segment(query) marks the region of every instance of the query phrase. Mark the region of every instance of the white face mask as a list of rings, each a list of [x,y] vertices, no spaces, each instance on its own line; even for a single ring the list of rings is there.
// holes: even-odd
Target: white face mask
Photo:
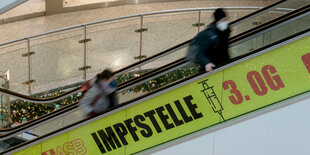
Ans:
[[[228,22],[226,21],[224,21],[222,22],[218,24],[217,23],[217,28],[222,31],[226,30],[228,27]]]

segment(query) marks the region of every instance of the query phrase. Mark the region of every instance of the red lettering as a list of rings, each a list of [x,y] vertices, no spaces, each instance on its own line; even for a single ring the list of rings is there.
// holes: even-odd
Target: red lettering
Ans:
[[[277,73],[277,71],[274,67],[270,65],[267,65],[262,68],[262,73],[267,83],[272,90],[277,90],[284,87],[284,84],[282,80],[279,75],[275,75],[271,77],[270,73],[271,74]]]
[[[224,90],[225,90],[229,89],[229,85],[231,88],[230,93],[234,94],[236,97],[236,99],[233,95],[229,96],[230,101],[234,104],[239,104],[243,102],[243,98],[242,95],[239,90],[238,90],[236,85],[234,81],[230,80],[225,81],[223,82],[223,86]]]
[[[249,82],[249,83],[253,90],[257,95],[262,96],[266,94],[268,90],[268,89],[263,79],[260,74],[256,71],[252,71],[247,74],[247,78]]]
[[[72,143],[78,155],[83,155],[87,153],[87,150],[85,146],[84,145],[83,141],[81,139],[77,139],[73,141],[72,142]]]
[[[275,74],[278,72],[274,66],[270,65],[266,65],[262,68],[262,72],[263,78],[260,73],[256,71],[252,71],[248,72],[247,77],[249,83],[255,94],[259,96],[263,96],[264,95],[268,92],[268,88],[266,84],[267,81],[268,86],[273,90],[279,90],[280,88],[284,88],[285,86],[279,74]],[[236,96],[229,96],[230,101],[234,104],[239,104],[243,102],[243,97],[239,90],[238,90],[236,85],[233,80],[228,80],[223,82],[223,86],[224,90],[231,88],[230,92]],[[249,95],[246,95],[245,98],[246,100],[250,100],[250,99]]]
[[[87,150],[85,146],[84,147],[84,142],[80,139],[75,139],[77,140],[72,140],[74,141],[64,143],[63,146],[57,146],[56,150],[56,154],[54,150],[54,149],[49,150],[41,153],[41,155],[85,155],[87,152]]]
[[[44,152],[43,151],[41,155],[56,155],[54,150],[52,149]]]
[[[77,154],[72,143],[68,142],[64,143],[63,147],[65,152],[66,152],[66,155],[77,155]]]
[[[59,145],[56,149],[57,153],[57,155],[66,155],[66,154],[62,147],[60,146]]]
[[[305,66],[309,73],[310,73],[310,53],[306,53],[308,54],[304,54],[301,58]]]

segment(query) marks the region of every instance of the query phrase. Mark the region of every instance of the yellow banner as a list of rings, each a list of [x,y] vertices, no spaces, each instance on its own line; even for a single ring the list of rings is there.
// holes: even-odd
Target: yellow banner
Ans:
[[[91,155],[98,154],[132,154],[164,143],[223,122],[273,104],[289,97],[297,95],[310,90],[310,37],[306,37],[254,58],[188,84],[146,101],[96,121],[23,150],[15,154],[62,155],[67,154],[78,155],[87,154]]]

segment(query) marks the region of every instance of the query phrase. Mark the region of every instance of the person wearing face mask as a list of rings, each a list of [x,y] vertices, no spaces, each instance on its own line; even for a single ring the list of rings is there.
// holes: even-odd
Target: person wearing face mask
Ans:
[[[102,72],[103,73],[97,74],[94,78],[89,81],[88,87],[90,87],[87,91],[83,96],[79,103],[79,105],[83,112],[85,117],[91,118],[96,116],[103,112],[107,109],[117,105],[118,104],[118,100],[115,93],[117,82],[116,84],[114,73],[107,69]]]
[[[231,32],[229,28],[226,14],[222,8],[217,8],[213,14],[214,18],[214,22],[207,26],[205,30],[202,31],[194,37],[190,44],[187,56],[187,60],[199,64],[201,70],[212,71],[214,67],[223,63],[229,60],[228,49],[228,40],[230,32]]]

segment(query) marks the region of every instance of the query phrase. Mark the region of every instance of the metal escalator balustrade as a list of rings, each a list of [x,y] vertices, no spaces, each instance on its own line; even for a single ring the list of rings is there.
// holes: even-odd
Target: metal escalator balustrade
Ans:
[[[112,67],[117,70],[140,60],[136,60],[132,57],[147,55],[149,57],[166,49],[190,39],[200,30],[202,30],[201,26],[196,27],[191,24],[207,24],[211,22],[209,17],[216,7],[210,8],[200,8],[162,11],[122,17],[87,23],[40,34],[1,44],[0,46],[1,52],[0,61],[4,62],[3,70],[10,69],[11,75],[10,80],[13,84],[10,89],[14,91],[26,94],[30,93],[33,94],[54,88],[62,87],[70,84],[74,84],[83,81],[92,77],[106,67]],[[283,15],[274,11],[287,9],[284,13],[288,13],[299,8],[303,4],[295,3],[299,5],[293,5],[289,0],[282,0],[273,5],[263,10],[264,14],[257,15],[255,12],[259,7],[226,7],[227,11],[231,12],[232,16],[231,20],[241,17],[245,14],[254,12],[251,17],[255,14],[255,18],[244,18],[235,23],[243,23],[243,25],[247,25],[245,21],[264,23]],[[257,26],[251,25],[245,28],[244,26],[234,29],[238,34],[244,31]],[[173,37],[158,35],[161,33],[168,34],[173,30],[179,30],[173,32]],[[136,32],[134,31],[141,28],[149,30],[143,32],[143,35],[139,35],[140,31]],[[102,63],[103,59],[102,55],[109,58]],[[61,67],[54,62],[62,62]],[[135,39],[127,40],[130,36]],[[156,40],[162,41],[159,43],[154,41]],[[71,60],[72,56],[74,56],[75,60]],[[11,57],[13,61],[6,59]],[[115,53],[120,54],[117,58]],[[50,74],[44,72],[48,70]],[[49,47],[58,47],[55,49]],[[117,41],[118,45],[114,45]],[[98,57],[102,57],[99,61]]]
[[[139,63],[140,65],[143,64],[144,64],[148,62],[148,61],[156,58],[159,57],[165,56],[168,52],[164,53],[160,54],[160,53],[155,55],[149,59],[143,60],[140,62],[134,64],[125,68],[126,69],[119,70],[119,74],[121,72],[123,72],[131,68],[133,68],[133,66],[137,67]],[[37,102],[35,103],[44,103],[53,102],[60,98],[57,97],[53,99],[55,100],[49,99],[32,98],[30,97],[24,96],[20,97],[27,100],[33,100]],[[278,7],[280,6],[277,6],[283,2],[285,1],[281,1],[281,3],[280,2],[273,5],[269,7],[263,9],[259,11],[258,12],[258,13],[264,10],[273,9],[275,9],[271,7]],[[69,95],[74,93],[75,90],[75,93],[78,89],[77,88],[72,91],[69,91],[69,92],[62,95],[59,97],[63,98],[67,97]],[[250,15],[248,16],[243,18],[238,20],[239,21],[232,22],[232,25],[234,25],[239,22],[250,17]],[[4,93],[9,94],[11,93],[12,95],[12,92],[8,91],[9,92],[3,91]],[[256,14],[254,13],[253,13],[252,16]],[[19,96],[17,95],[15,94],[15,96]],[[176,51],[175,53],[177,53],[179,55]],[[168,49],[167,51],[169,51]]]
[[[71,84],[78,83],[91,78],[97,73],[108,67],[118,70],[131,64],[142,60],[145,56],[149,57],[162,51],[167,48],[171,47],[191,38],[196,34],[199,28],[191,25],[198,22],[198,17],[200,14],[202,19],[209,15],[209,11],[213,11],[217,8],[213,7],[211,8],[202,8],[170,10],[132,15],[77,25],[24,38],[0,44],[0,61],[4,62],[2,68],[5,72],[8,68],[11,75],[11,84],[10,90],[28,95],[29,94],[34,94],[54,88],[62,87]],[[241,17],[244,11],[250,13],[256,11],[260,7],[226,7],[227,10],[233,10],[237,18]],[[171,35],[163,37],[158,34],[169,34],[174,29],[179,31],[175,31]],[[207,24],[211,21],[201,21]],[[159,44],[156,40],[162,41]],[[140,29],[147,30],[142,32]]]
[[[99,154],[103,153],[112,154],[134,154],[149,148],[155,147],[189,134],[195,133],[208,128],[245,116],[249,113],[279,104],[288,99],[308,93],[310,89],[310,85],[304,83],[310,83],[309,75],[310,53],[310,46],[306,45],[310,43],[310,28],[301,34],[282,42],[267,48],[255,54],[248,56],[233,63],[219,68],[210,73],[206,73],[196,77],[186,80],[133,102],[126,106],[118,109],[118,112],[110,113],[106,113],[92,120],[76,124],[75,128],[65,128],[59,131],[55,131],[54,135],[48,138],[48,135],[42,137],[44,141],[19,152],[20,153],[30,153],[41,154],[50,150],[68,152],[69,150],[64,145],[69,143],[76,152],[90,154]],[[46,150],[37,150],[34,148],[46,148]],[[292,63],[287,64],[288,60]],[[83,131],[84,134],[78,134]]]
[[[259,62],[271,62],[277,64],[277,62],[272,61],[274,60],[282,54],[286,56],[285,52],[292,52],[283,48],[277,48],[281,46],[290,47],[290,43],[289,45],[288,42],[293,42],[292,44],[297,46],[294,47],[302,47],[302,43],[307,42],[307,35],[306,33],[305,35],[297,37],[277,46],[276,45],[259,53],[260,54],[254,54],[248,57],[247,58],[247,59],[252,58],[254,59],[247,60],[243,59],[238,62],[234,62],[233,64],[239,63],[241,61],[249,61],[250,63],[246,65],[242,65],[242,63],[241,63],[235,66],[241,66],[242,74],[244,74],[247,79],[249,83],[247,86],[244,84],[241,85],[246,87],[247,87],[246,92],[250,92],[250,90],[253,90],[252,94],[247,94],[243,96],[243,95],[238,94],[238,90],[243,90],[239,88],[237,89],[236,83],[242,83],[245,81],[241,79],[243,78],[238,78],[241,74],[239,69],[232,69],[237,67],[233,66],[229,66],[231,67],[226,69],[222,71],[224,72],[225,71],[225,77],[235,77],[233,76],[227,76],[227,70],[232,70],[232,71],[228,73],[232,74],[232,75],[237,72],[240,73],[240,74],[236,75],[235,76],[236,79],[223,81],[224,80],[223,73],[221,73],[221,70],[217,70],[220,72],[216,72],[208,77],[208,82],[210,79],[210,77],[219,76],[219,78],[214,78],[212,79],[216,79],[214,83],[223,83],[223,93],[226,90],[230,89],[234,90],[234,94],[230,94],[227,90],[226,97],[227,102],[225,102],[225,104],[227,103],[226,107],[233,107],[233,105],[239,105],[239,107],[248,107],[243,109],[234,113],[227,112],[228,119],[229,119],[233,118],[239,115],[245,111],[249,111],[249,109],[257,108],[259,109],[265,106],[268,106],[268,103],[263,103],[263,105],[260,101],[263,97],[270,100],[269,102],[275,101],[274,104],[278,102],[274,100],[277,100],[286,99],[285,97],[289,96],[297,92],[288,92],[287,89],[284,89],[288,85],[293,88],[301,88],[299,87],[300,83],[297,87],[296,83],[292,82],[292,80],[285,81],[282,79],[288,79],[292,78],[292,76],[288,76],[279,73],[288,71],[284,70],[288,67],[279,65],[281,67],[274,67],[277,65],[263,65],[266,63],[256,63]],[[161,133],[166,128],[167,131],[172,128],[172,120],[175,124],[173,128],[176,127],[176,122],[180,122],[183,121],[183,125],[185,121],[190,122],[196,119],[194,118],[200,119],[200,113],[194,110],[197,108],[191,109],[189,107],[193,108],[193,107],[197,106],[193,104],[188,100],[194,100],[189,96],[184,96],[183,101],[180,99],[172,101],[172,100],[168,102],[173,102],[174,104],[167,103],[166,105],[158,106],[158,104],[147,104],[149,105],[153,105],[153,110],[147,111],[143,108],[137,108],[141,110],[139,111],[145,111],[138,115],[141,119],[138,120],[145,120],[146,118],[150,118],[149,125],[149,127],[153,125],[155,129],[152,131],[154,134],[156,129],[156,133]],[[224,103],[221,103],[218,96],[215,95],[216,90],[215,89],[212,91],[213,87],[208,85],[207,81],[200,80],[201,84],[203,88],[204,94],[209,102],[209,98],[214,100],[210,100],[210,105],[206,105],[211,109],[208,110],[211,110],[218,115],[216,118],[224,120],[224,119],[227,120],[223,112],[224,108]],[[295,66],[293,66],[298,68],[293,68],[291,69],[295,71],[295,70],[300,71],[302,70],[307,71],[307,65],[305,64],[309,63],[306,61],[309,54],[304,52],[298,52],[294,53],[296,57],[296,58],[293,59],[299,64]],[[136,117],[136,116],[129,117],[130,113],[130,107],[122,112],[119,113],[125,113],[129,119],[129,124],[131,124],[133,119],[134,121]],[[154,120],[150,119],[155,115],[156,115],[159,122],[162,121],[162,125],[160,129],[154,125]],[[179,115],[181,119],[175,119],[171,120],[171,122],[167,124],[165,124],[165,120],[167,121],[170,116],[172,118],[174,116],[170,115],[173,114],[173,113]],[[125,120],[123,126],[122,125],[117,123],[119,128],[122,129],[126,129],[125,126],[128,128],[128,134],[134,134],[130,130],[128,126],[127,127],[128,123],[126,125],[127,119],[125,123]],[[102,147],[99,145],[104,145],[106,146],[106,150],[102,150],[102,148],[99,148],[99,150],[104,151],[111,151],[108,147],[113,147],[111,142],[109,146],[105,144],[97,143],[96,141],[96,145],[98,145],[98,147]],[[244,102],[251,101],[249,100],[253,101],[254,100],[260,104],[251,104],[254,106],[246,106],[249,104],[240,104]],[[121,139],[123,144],[116,144],[116,145],[121,147],[126,144],[126,148],[129,142],[125,143],[122,138],[121,136],[120,139]],[[99,135],[99,138],[104,133],[104,129],[102,127],[102,132],[94,133]],[[161,116],[163,111],[165,111],[170,114],[167,119],[167,115]],[[304,93],[307,88],[306,89],[306,85],[303,89],[299,89],[300,93]],[[274,95],[276,91],[284,93],[280,95]],[[149,98],[155,97],[151,95],[151,97],[147,97],[137,102],[140,102]],[[133,104],[129,104],[134,107],[145,104],[144,102],[140,103],[140,104],[133,106]],[[133,139],[131,142],[136,141],[138,141],[137,138],[132,135]],[[172,106],[173,104],[175,109],[171,111],[168,107]],[[167,97],[168,98],[174,95],[166,95],[167,93],[163,94],[163,95]],[[265,52],[272,50],[273,49],[277,49],[273,51],[262,55]],[[287,61],[287,60],[282,60],[279,62],[280,64]],[[303,78],[307,77],[304,72],[301,72],[303,75]],[[192,92],[190,88],[185,90],[187,90],[187,92]],[[132,113],[137,112],[135,108],[131,108],[134,109]],[[96,138],[95,136],[92,132],[93,137],[94,141]],[[174,88],[169,88],[167,89],[173,91]],[[144,119],[139,116],[140,115],[144,115]],[[185,109],[186,105],[189,109],[185,110],[183,109]],[[299,39],[303,38],[304,36],[306,39],[298,40]],[[112,123],[111,127],[112,129],[112,125],[113,125],[113,126],[115,130],[115,126]],[[281,53],[277,55],[271,53]],[[198,104],[202,103],[204,102],[199,101]],[[177,108],[178,112],[179,111],[179,113],[175,112]],[[254,61],[255,59],[259,59],[258,61]],[[257,67],[257,66],[261,65],[261,68]],[[262,85],[262,81],[266,83]],[[184,113],[183,113],[184,111],[188,112],[185,116],[186,112]],[[109,119],[110,116],[109,116],[105,119]],[[258,84],[254,82],[259,81]],[[269,97],[271,96],[277,96],[275,97]],[[260,99],[256,99],[260,97],[262,98]],[[184,104],[181,107],[180,104]],[[125,108],[122,108],[118,110],[121,110]],[[196,77],[192,80],[197,79]],[[107,114],[106,114],[102,116],[109,115]],[[166,118],[163,119],[162,117],[166,117]],[[130,117],[132,119],[131,121],[130,122]],[[219,82],[215,82],[218,80],[219,80]],[[287,91],[283,91],[283,89],[286,90]],[[114,115],[112,113],[111,117]],[[117,134],[119,136],[120,136],[118,132]],[[261,55],[262,56],[257,56],[257,55]],[[161,95],[163,92],[160,92]],[[150,99],[153,100],[157,100],[155,99]],[[191,116],[187,115],[192,114]],[[135,121],[136,125],[138,124]],[[308,47],[304,47],[305,49]],[[300,59],[302,59],[302,61],[299,60]],[[296,73],[300,73],[300,72],[296,72]],[[124,134],[124,130],[122,134]],[[300,65],[301,62],[302,65]],[[255,70],[252,69],[255,68]],[[178,90],[180,90],[179,87]],[[181,109],[185,111],[180,110]],[[253,61],[255,62],[250,62]],[[285,78],[282,77],[284,76]],[[193,83],[196,84],[198,83]],[[208,94],[210,95],[205,95]],[[233,96],[228,96],[231,95]],[[251,97],[254,96],[253,98]],[[243,105],[245,106],[240,106]]]

